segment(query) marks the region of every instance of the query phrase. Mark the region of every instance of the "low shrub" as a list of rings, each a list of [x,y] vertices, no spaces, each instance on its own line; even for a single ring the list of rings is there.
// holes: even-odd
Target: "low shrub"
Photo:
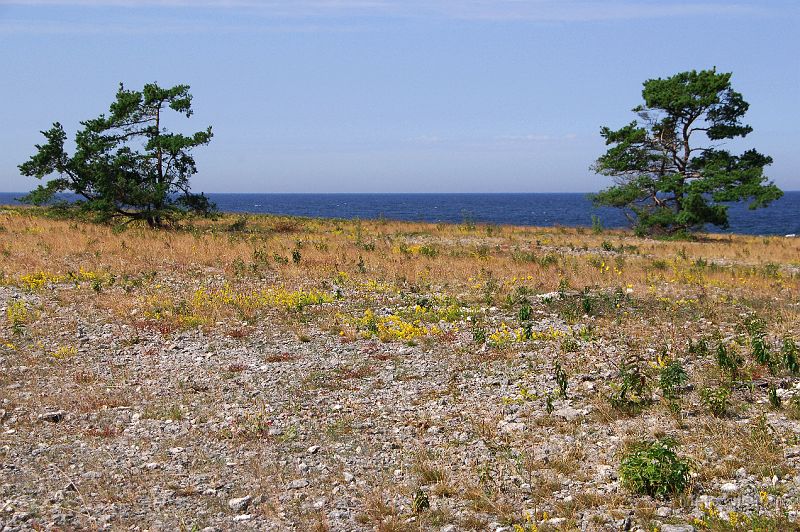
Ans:
[[[689,460],[679,457],[675,451],[677,443],[669,438],[663,438],[655,441],[642,442],[635,445],[623,456],[619,471],[623,485],[634,492],[660,498],[666,498],[684,491],[688,487],[691,469]]]

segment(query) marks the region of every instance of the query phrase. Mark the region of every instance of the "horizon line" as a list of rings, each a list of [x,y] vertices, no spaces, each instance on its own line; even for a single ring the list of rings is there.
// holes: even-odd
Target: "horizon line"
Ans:
[[[378,192],[270,192],[227,192],[199,191],[198,194],[217,194],[221,195],[225,194],[238,195],[380,195],[454,195],[458,194],[467,195],[479,195],[502,194],[506,195],[517,194],[595,194],[601,191],[596,191],[486,191],[482,191],[460,192],[456,191],[436,192],[400,192],[396,191]],[[22,191],[0,191],[0,194],[27,194],[30,192]],[[800,193],[800,189],[780,189],[785,193]],[[58,194],[65,194],[80,195],[72,192],[61,192]]]

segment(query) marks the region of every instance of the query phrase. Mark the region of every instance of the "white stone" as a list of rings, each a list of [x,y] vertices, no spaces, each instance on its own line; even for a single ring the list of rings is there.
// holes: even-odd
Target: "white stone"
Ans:
[[[660,507],[656,510],[656,515],[659,517],[664,518],[669,517],[672,513],[672,509],[668,507],[664,506]]]
[[[250,495],[242,497],[230,499],[228,502],[228,505],[230,509],[236,512],[240,512],[246,508],[249,504],[252,499]]]

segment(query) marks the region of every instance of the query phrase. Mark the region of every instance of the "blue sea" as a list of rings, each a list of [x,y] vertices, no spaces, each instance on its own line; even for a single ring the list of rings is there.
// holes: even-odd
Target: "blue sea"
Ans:
[[[458,223],[465,222],[538,226],[591,226],[593,215],[598,217],[605,228],[628,227],[628,220],[616,209],[593,207],[586,193],[501,193],[383,194],[259,194],[213,193],[208,195],[221,211],[349,219],[371,219],[382,218],[395,220]],[[800,191],[792,191],[765,209],[749,210],[744,203],[731,204],[729,210],[730,228],[724,231],[711,227],[707,229],[712,232],[770,235],[800,234]],[[0,193],[0,204],[12,204],[24,193]]]

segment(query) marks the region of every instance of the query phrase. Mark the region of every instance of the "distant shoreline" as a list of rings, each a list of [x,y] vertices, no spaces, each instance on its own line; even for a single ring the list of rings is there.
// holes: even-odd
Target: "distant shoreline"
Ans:
[[[232,214],[268,214],[314,218],[353,220],[392,220],[412,222],[500,225],[538,227],[591,227],[598,222],[605,229],[627,229],[631,225],[620,210],[594,207],[586,193],[568,193],[258,193],[208,193],[209,198],[216,203],[220,212]],[[766,209],[749,210],[745,204],[730,204],[731,227],[725,231],[710,226],[704,231],[709,233],[777,236],[800,233],[800,191],[787,191],[782,198]],[[15,200],[25,193],[0,193],[0,204],[20,205]],[[68,200],[75,196],[63,195]]]

